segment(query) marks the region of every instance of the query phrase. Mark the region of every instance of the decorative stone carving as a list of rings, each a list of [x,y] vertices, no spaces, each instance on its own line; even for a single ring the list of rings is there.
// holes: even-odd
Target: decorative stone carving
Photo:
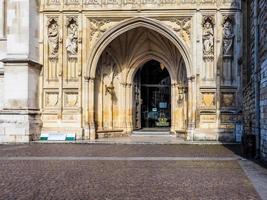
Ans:
[[[52,93],[48,92],[50,93],[46,93],[45,105],[48,107],[53,107],[57,106],[58,102],[58,93],[54,93],[50,92]]]
[[[76,56],[78,52],[78,30],[77,17],[71,17],[67,18],[67,32],[66,47],[67,53],[69,57]]]
[[[236,75],[236,73],[232,66],[233,65],[232,61],[233,57],[234,41],[234,36],[235,38],[234,31],[234,27],[233,29],[234,22],[233,17],[229,16],[225,16],[223,22],[222,27],[223,25],[223,60],[222,79],[222,84],[225,85],[232,85],[232,84],[236,79],[235,73]]]
[[[67,92],[69,93],[65,93],[65,106],[70,107],[76,107],[78,103],[78,93],[74,92]]]
[[[49,56],[52,58],[56,58],[58,57],[59,43],[59,35],[58,18],[56,17],[52,17],[48,19],[48,24],[47,26],[48,30],[48,34],[49,52]]]
[[[60,0],[48,0],[48,5],[60,5]]]
[[[209,108],[215,106],[215,93],[213,92],[204,92],[206,93],[202,93],[202,106]]]
[[[102,5],[101,0],[84,0],[84,4],[87,5],[101,5],[101,3]]]
[[[230,16],[224,18],[223,27],[223,55],[226,56],[232,56],[233,54],[233,43],[235,35],[234,36],[233,25],[233,20]]]
[[[214,114],[201,114],[200,117],[200,121],[203,123],[212,123],[216,122],[216,115]]]
[[[234,93],[222,93],[221,100],[222,107],[231,107],[235,106],[235,97]]]
[[[204,16],[203,19],[203,24],[202,22],[203,30],[203,53],[204,57],[207,56],[213,56],[214,54],[214,18],[210,16]]]
[[[75,5],[79,4],[79,0],[66,0],[65,4],[68,5]]]
[[[95,38],[97,38],[106,31],[108,27],[107,24],[110,23],[110,20],[104,19],[90,19],[90,28],[91,32],[90,34],[91,38],[95,36],[97,37]]]
[[[188,5],[190,8],[194,8],[200,5],[205,5],[214,6],[216,9],[216,6],[224,6],[228,8],[230,7],[233,8],[240,8],[240,4],[239,2],[240,0],[208,0],[46,0],[48,6],[49,5],[59,5],[64,2],[65,5],[81,5],[81,7],[89,8],[93,9],[96,7],[105,9],[108,8],[116,9],[129,8],[129,7],[134,8],[138,8],[136,9],[143,8],[141,9],[147,8],[149,9],[154,8],[158,9],[165,8],[172,8],[170,9],[176,8],[181,9],[181,7],[186,9]]]
[[[235,122],[236,122],[237,118],[237,116],[232,114],[221,114],[221,118],[220,116],[221,120],[221,122],[224,123],[228,123],[231,122],[229,123],[233,122],[232,123]]]
[[[186,41],[190,40],[191,23],[191,18],[187,18],[189,17],[185,18],[174,18],[170,20],[173,22],[175,22],[176,26],[174,27],[173,28],[174,32],[175,31]]]

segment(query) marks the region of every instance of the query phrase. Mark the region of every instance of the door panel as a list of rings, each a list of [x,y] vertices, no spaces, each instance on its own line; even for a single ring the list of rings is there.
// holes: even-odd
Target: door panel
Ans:
[[[146,85],[142,85],[141,95],[143,100],[141,113],[142,111],[142,128],[163,128],[170,127],[171,117],[170,93],[170,88],[169,86],[157,85],[150,86]]]

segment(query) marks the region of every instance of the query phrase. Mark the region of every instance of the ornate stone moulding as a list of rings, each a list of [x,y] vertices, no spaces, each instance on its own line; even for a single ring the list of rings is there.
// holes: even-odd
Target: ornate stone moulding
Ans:
[[[63,9],[69,7],[76,8],[80,7],[85,10],[93,10],[98,9],[96,10],[102,9],[106,10],[119,9],[131,10],[132,9],[182,9],[186,8],[195,9],[201,9],[212,8],[216,9],[219,6],[223,8],[234,9],[240,9],[240,4],[241,6],[240,0],[183,0],[43,0],[45,9],[55,9],[63,6]]]

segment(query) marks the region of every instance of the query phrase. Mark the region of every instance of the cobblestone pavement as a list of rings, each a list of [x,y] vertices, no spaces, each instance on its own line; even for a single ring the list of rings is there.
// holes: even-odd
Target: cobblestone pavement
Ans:
[[[0,199],[21,199],[26,200],[35,199],[39,200],[46,199],[63,199],[136,200],[157,199],[162,200],[193,199],[231,199],[235,200],[254,199],[261,199],[252,184],[243,171],[239,164],[235,153],[231,150],[237,150],[239,146],[226,147],[219,145],[97,145],[53,144],[35,144],[31,145],[0,145]],[[189,160],[158,160],[152,161],[148,159],[152,156],[156,157],[167,156],[172,156],[176,158],[188,156]],[[83,156],[109,156],[111,160],[78,160]],[[122,158],[129,158],[134,156],[143,156],[143,160],[128,161]],[[47,156],[46,160],[30,160],[32,156],[40,157]],[[112,160],[112,156],[121,157],[122,160]],[[61,157],[69,158],[65,160],[52,160],[52,158],[63,158]],[[190,160],[190,158],[199,157],[204,160]],[[219,160],[207,160],[211,157],[217,157]],[[17,157],[17,160],[6,160],[11,157]],[[231,158],[234,160],[220,160],[220,158]],[[29,160],[22,160],[23,156],[29,158]],[[70,158],[78,158],[75,161]]]

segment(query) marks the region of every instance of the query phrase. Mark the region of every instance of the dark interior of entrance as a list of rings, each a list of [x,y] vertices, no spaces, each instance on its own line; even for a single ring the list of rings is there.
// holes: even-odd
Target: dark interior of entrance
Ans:
[[[171,106],[170,102],[171,98],[170,76],[166,67],[157,61],[151,60],[144,64],[142,68],[137,72],[138,79],[140,84],[139,83],[140,94],[140,106],[141,128],[166,128],[170,127],[171,123]]]

